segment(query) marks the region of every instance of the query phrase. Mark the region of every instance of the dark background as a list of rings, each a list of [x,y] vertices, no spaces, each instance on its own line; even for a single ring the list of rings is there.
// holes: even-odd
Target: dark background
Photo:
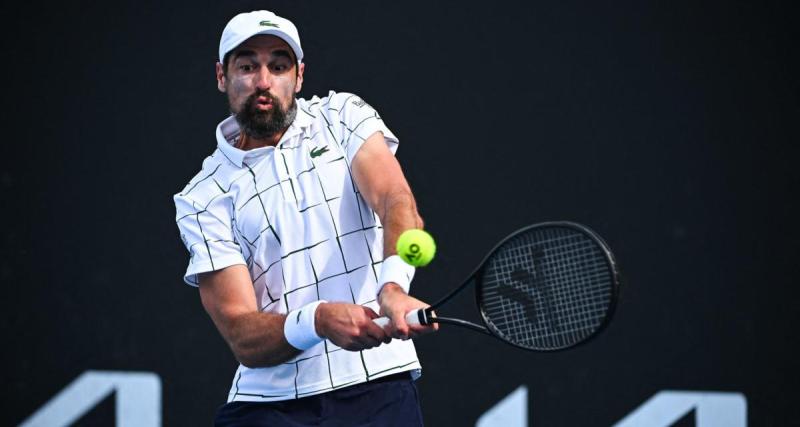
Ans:
[[[215,147],[214,126],[228,114],[225,98],[216,91],[213,72],[221,28],[237,12],[267,8],[296,22],[306,55],[306,82],[300,96],[326,95],[328,90],[355,92],[376,107],[402,143],[398,153],[429,230],[439,241],[438,260],[418,273],[412,293],[430,301],[461,281],[499,238],[525,224],[563,218],[584,223],[604,236],[616,253],[626,281],[611,328],[585,347],[554,354],[529,354],[466,331],[449,329],[417,341],[425,375],[419,384],[428,425],[473,425],[478,416],[519,385],[528,385],[531,425],[610,426],[659,390],[733,391],[746,395],[751,426],[796,424],[798,360],[787,348],[796,342],[798,250],[796,195],[800,110],[797,19],[788,2],[635,1],[607,2],[345,2],[110,2],[15,3],[2,6],[4,66],[2,188],[2,296],[4,425],[20,423],[86,369],[156,372],[163,381],[163,425],[207,425],[227,394],[236,363],[200,305],[197,291],[181,283],[188,257],[177,232],[171,195],[181,189]],[[112,424],[113,399],[83,418],[85,424]],[[450,314],[469,314],[471,302],[466,296]]]

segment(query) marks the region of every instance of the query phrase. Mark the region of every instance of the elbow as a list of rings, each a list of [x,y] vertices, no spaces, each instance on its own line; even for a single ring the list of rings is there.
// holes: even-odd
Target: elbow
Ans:
[[[250,369],[264,367],[259,364],[257,359],[251,355],[246,353],[246,352],[234,350],[234,355],[237,361],[242,365]]]
[[[238,348],[232,346],[233,353],[237,361],[242,365],[250,369],[270,367],[276,366],[280,364],[280,361],[271,359],[262,354],[259,354],[251,349],[243,348],[240,345]]]
[[[272,367],[277,366],[285,362],[301,352],[293,347],[280,337],[276,336],[257,336],[230,342],[230,347],[237,361],[242,365],[251,369]]]
[[[241,365],[252,369],[276,366],[284,362],[293,355],[281,346],[282,332],[282,322],[265,322],[262,329],[251,327],[255,323],[259,323],[251,315],[231,317],[231,321],[223,334],[235,358]],[[259,318],[264,315],[259,313],[255,315]]]
[[[230,342],[230,348],[236,360],[242,365],[248,368],[255,368],[259,367],[258,362],[253,352],[248,350],[242,343]]]
[[[275,365],[262,364],[258,362],[258,361],[254,359],[250,359],[241,357],[237,357],[237,361],[243,366],[249,369],[265,368],[268,367],[273,366]]]

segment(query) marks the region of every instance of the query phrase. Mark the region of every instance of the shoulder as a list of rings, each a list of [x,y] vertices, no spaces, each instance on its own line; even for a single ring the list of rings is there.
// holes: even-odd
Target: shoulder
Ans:
[[[368,105],[363,99],[354,93],[344,92],[329,91],[328,95],[324,97],[313,96],[311,99],[298,99],[297,102],[300,109],[316,117],[320,113],[327,116],[341,114],[345,111],[351,108],[360,108]]]
[[[201,208],[208,204],[209,201],[222,193],[226,192],[230,178],[230,167],[222,152],[217,148],[212,154],[205,159],[199,172],[192,177],[182,190],[174,195],[174,199],[176,203],[183,202],[184,205],[191,205],[197,208]]]

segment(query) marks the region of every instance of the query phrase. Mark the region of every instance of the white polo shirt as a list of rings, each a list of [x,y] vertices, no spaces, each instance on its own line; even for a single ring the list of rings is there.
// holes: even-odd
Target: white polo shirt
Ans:
[[[382,132],[389,148],[395,153],[398,141],[373,108],[354,94],[330,92],[326,98],[298,99],[297,117],[276,146],[243,151],[232,146],[240,133],[233,116],[220,123],[216,129],[217,148],[203,163],[202,169],[174,199],[181,236],[191,256],[184,279],[189,285],[198,286],[196,274],[221,269],[230,265],[245,264],[249,270],[260,311],[283,314],[315,300],[355,303],[379,310],[376,300],[377,282],[383,257],[383,235],[379,218],[364,201],[352,180],[350,166],[363,141],[376,132]],[[356,352],[343,350],[327,339],[285,363],[274,367],[253,369],[239,365],[227,401],[269,401],[293,399],[321,393],[399,372],[420,369],[412,341],[394,341],[372,349]]]

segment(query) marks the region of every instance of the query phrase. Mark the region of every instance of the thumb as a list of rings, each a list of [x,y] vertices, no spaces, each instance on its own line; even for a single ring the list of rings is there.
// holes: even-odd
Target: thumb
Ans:
[[[368,307],[362,306],[365,314],[371,319],[374,319],[380,317],[374,310]]]

